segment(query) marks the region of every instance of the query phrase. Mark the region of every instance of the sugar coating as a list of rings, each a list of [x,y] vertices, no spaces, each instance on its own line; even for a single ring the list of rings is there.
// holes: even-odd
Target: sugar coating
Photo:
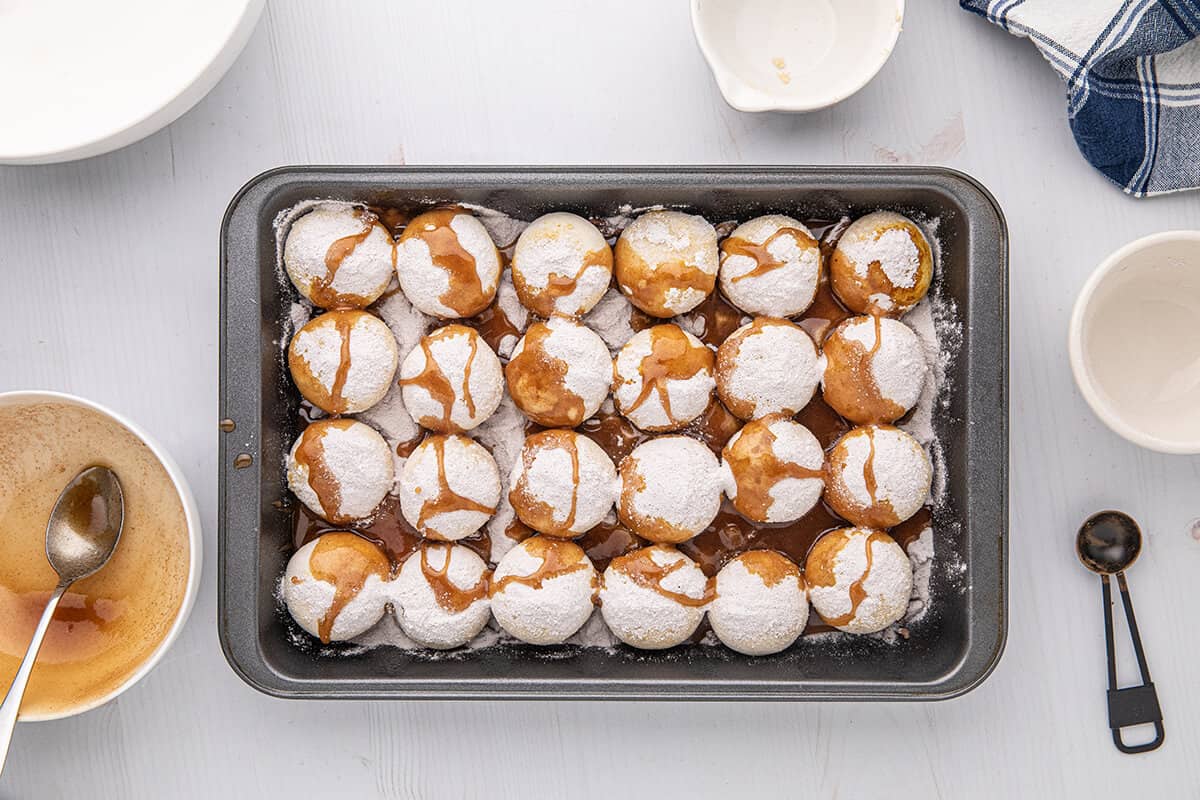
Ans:
[[[456,326],[449,331],[444,328],[433,331],[429,337],[429,351],[441,374],[446,377],[455,394],[450,416],[451,425],[461,432],[473,429],[495,412],[505,391],[502,367],[496,354],[474,330],[463,326]],[[414,422],[430,418],[441,421],[444,415],[443,407],[424,386],[410,383],[401,387],[404,402]],[[427,365],[425,349],[419,346],[413,348],[400,365],[400,381],[410,380],[420,375]],[[473,415],[467,404],[463,389],[465,379],[474,405]],[[471,371],[467,376],[468,363]]]
[[[617,289],[610,288],[591,311],[583,319],[584,324],[597,333],[612,351],[617,351],[627,343],[635,334],[632,324],[633,307],[628,298]]]
[[[455,310],[443,304],[441,298],[450,288],[451,274],[433,261],[429,245],[417,235],[400,242],[397,246],[396,269],[402,289],[412,304],[420,311],[444,319],[452,319],[460,316]],[[460,246],[474,258],[476,272],[485,295],[495,295],[502,267],[495,245],[481,222],[467,212],[454,215],[449,225],[456,235]]]
[[[695,632],[703,618],[705,607],[685,605],[649,587],[642,586],[619,569],[619,560],[615,560],[604,572],[600,596],[602,617],[612,633],[625,644],[641,649],[665,649],[682,643]],[[705,597],[708,579],[693,560],[671,547],[659,545],[644,549],[654,563],[663,568],[682,561],[685,565],[664,576],[660,585],[665,590],[699,600]]]
[[[340,394],[344,407],[341,413],[358,413],[366,410],[381,400],[390,388],[398,359],[397,343],[388,326],[376,316],[359,313],[349,329],[349,365]],[[326,395],[332,391],[342,366],[343,342],[335,317],[343,312],[334,312],[321,315],[310,321],[297,332],[290,346],[291,352],[304,363],[309,373],[324,389]],[[340,409],[324,408],[315,396],[305,398],[327,412],[334,412]],[[303,379],[297,381],[298,388]]]
[[[540,342],[546,355],[568,365],[562,387],[581,399],[584,407],[584,420],[594,415],[610,391],[613,374],[611,356],[603,340],[593,331],[586,326],[564,317],[554,316],[545,323],[551,333]],[[526,337],[522,337],[513,351],[514,360],[525,349]]]
[[[859,218],[847,228],[837,246],[852,263],[856,275],[861,278],[867,278],[870,265],[874,262],[879,262],[880,268],[893,286],[899,288],[911,288],[915,286],[920,264],[920,252],[906,229],[890,228],[877,235],[877,229],[885,226],[912,222],[902,215],[886,211],[878,211]]]
[[[575,482],[575,469],[570,452],[566,448],[540,443],[538,435],[530,436],[512,471],[508,485],[514,489],[523,485],[529,500],[549,506],[556,526],[565,525],[570,515],[573,501],[575,509],[574,522],[567,530],[574,534],[583,534],[601,522],[612,508],[619,490],[616,469],[606,452],[589,437],[572,432],[578,466],[578,483]],[[516,511],[526,524],[537,528],[528,516],[522,514],[521,499],[518,495]],[[528,469],[526,465],[526,453],[530,455]],[[553,534],[557,531],[541,531]]]
[[[723,478],[719,463],[710,449],[697,440],[686,436],[673,435],[654,438],[639,445],[622,462],[620,472],[622,487],[619,510],[622,521],[641,537],[656,541],[683,541],[700,533],[714,520],[720,508]],[[662,524],[671,530],[666,532],[659,529]]]
[[[499,282],[496,295],[495,305],[518,333],[506,333],[497,344],[496,350],[499,356],[506,358],[510,357],[522,332],[526,329],[529,319],[529,312],[521,303],[513,283],[510,271],[504,271]]]
[[[860,634],[877,632],[903,617],[907,610],[913,586],[913,568],[909,557],[895,541],[888,537],[871,542],[871,569],[860,585],[866,594],[850,622],[836,627],[846,632]],[[853,607],[851,588],[867,571],[866,545],[872,530],[856,528],[826,535],[847,535],[846,540],[834,560],[834,586],[809,585],[809,594],[813,607],[826,621],[849,614]]]
[[[336,592],[335,584],[317,579],[310,570],[310,558],[320,539],[314,539],[297,550],[289,560],[284,574],[280,581],[280,595],[290,614],[305,632],[318,637],[320,624],[332,607]],[[330,641],[343,641],[357,637],[371,628],[382,618],[389,598],[389,585],[375,575],[369,575],[360,591],[342,608],[333,622],[330,633]]]
[[[729,410],[739,417],[751,419],[777,413],[796,413],[804,408],[812,398],[822,372],[816,348],[811,338],[804,330],[786,321],[759,318],[732,333],[718,350],[717,389]]]
[[[810,306],[816,292],[821,260],[819,245],[814,242],[801,242],[793,235],[784,234],[777,237],[766,247],[770,257],[783,265],[759,275],[742,278],[759,266],[751,256],[722,252],[719,277],[722,291],[733,305],[750,314],[781,318],[798,315]],[[799,230],[811,236],[811,232],[802,222],[783,215],[767,215],[750,220],[734,229],[729,238],[741,239],[759,245],[784,228]]]
[[[335,513],[326,514],[315,490],[310,484],[310,468],[297,460],[296,453],[304,434],[297,438],[287,456],[286,469],[289,488],[311,512],[338,525],[370,516],[393,487],[394,465],[391,449],[381,435],[365,423],[346,420],[333,422],[319,421],[309,426],[317,426],[321,439],[324,467],[338,484],[340,500]]]
[[[881,397],[907,410],[915,406],[920,397],[928,370],[924,346],[915,332],[906,323],[884,317],[879,319],[881,342],[870,363],[870,374]],[[876,325],[873,317],[858,317],[841,324],[831,335],[855,342],[869,353],[876,345]],[[839,368],[838,364],[827,362],[821,378],[824,387],[825,375]]]
[[[544,578],[539,587],[512,581],[492,595],[491,604],[493,615],[504,630],[524,642],[537,645],[560,644],[578,631],[592,614],[598,576],[589,559],[580,554],[587,567]],[[543,565],[543,559],[530,550],[539,546],[534,537],[514,546],[500,561],[493,574],[493,586],[498,586],[506,576],[533,576]],[[575,544],[563,541],[554,546],[578,548]]]
[[[787,563],[788,574],[769,586],[760,574],[747,568],[745,554],[732,559],[718,573],[715,579],[715,597],[708,608],[708,620],[721,643],[740,653],[753,656],[769,655],[786,649],[801,635],[807,623],[809,613],[807,588],[798,568],[781,555],[770,552],[757,554],[759,558],[774,558]]]
[[[450,649],[464,645],[482,631],[490,619],[490,604],[486,595],[474,601],[461,612],[446,608],[440,603],[422,568],[420,550],[407,558],[390,588],[397,620],[404,633],[420,645],[436,649]],[[427,562],[432,572],[446,572],[446,579],[460,590],[468,591],[477,586],[487,571],[486,564],[475,552],[464,546],[444,544],[425,545]]]
[[[556,313],[575,317],[592,309],[608,290],[611,279],[611,249],[599,230],[587,219],[571,213],[557,212],[541,216],[524,229],[517,241],[511,263],[514,281],[524,289],[523,296],[529,309],[544,316]],[[574,289],[568,294],[556,297],[544,293],[553,276],[562,279],[575,279]],[[585,271],[584,266],[592,255],[600,253],[604,263],[592,263]]]
[[[474,437],[491,452],[497,464],[502,483],[502,490],[496,512],[488,521],[486,527],[491,545],[489,559],[490,563],[498,563],[503,556],[517,542],[506,533],[516,516],[508,499],[510,486],[507,481],[524,443],[526,418],[513,402],[506,392],[496,412],[472,432]]]
[[[932,470],[928,455],[914,438],[900,429],[889,426],[866,426],[851,430],[837,442],[830,455],[830,473],[828,477],[831,489],[849,499],[851,507],[838,509],[852,522],[870,519],[861,515],[871,511],[882,502],[887,502],[897,518],[894,524],[909,518],[924,505],[929,495],[932,477]],[[876,486],[874,501],[867,487],[865,467],[872,451],[871,438],[874,442],[873,472]]]
[[[746,432],[754,426],[765,425],[775,438],[771,443],[771,450],[777,460],[819,471],[824,464],[824,452],[819,441],[805,426],[786,417],[753,420],[737,432],[726,445],[726,450],[733,448]],[[786,476],[776,481],[768,493],[772,501],[767,510],[767,523],[781,523],[797,520],[813,508],[819,500],[824,487],[823,481],[818,478],[801,478]],[[728,474],[725,480],[726,494],[736,502],[738,496],[737,475],[729,463],[723,460],[722,469]]]
[[[650,281],[656,280],[655,274],[664,265],[681,263],[708,276],[716,277],[719,265],[716,230],[704,217],[668,210],[654,210],[641,215],[631,222],[621,234],[620,240],[641,263],[635,266],[617,261],[617,278],[622,290],[628,295],[633,292],[629,282],[641,278]],[[643,308],[645,312],[663,316],[671,316],[691,311],[709,294],[693,288],[665,287],[662,298],[657,298],[655,305],[662,308]],[[644,267],[646,275],[638,275]]]
[[[637,401],[643,390],[644,382],[641,368],[643,360],[652,353],[653,329],[645,329],[632,336],[619,351],[614,363],[614,396],[624,415],[640,429],[650,431],[673,430],[684,426],[703,413],[708,406],[716,384],[712,369],[705,369],[685,380],[668,379],[664,382],[671,411],[669,416],[658,389],[653,390],[643,402],[631,411],[630,407]],[[693,335],[683,331],[691,347],[706,348],[704,344]]]
[[[313,283],[328,279],[326,259],[330,246],[340,239],[361,234],[367,223],[363,216],[365,209],[344,203],[325,203],[316,206],[292,222],[283,249],[283,262],[288,275],[301,294],[314,303]],[[363,307],[374,301],[386,288],[392,277],[392,237],[381,223],[374,222],[372,232],[342,259],[328,288],[338,295],[337,307]]]
[[[399,481],[399,498],[403,517],[425,537],[448,541],[457,541],[477,531],[492,516],[500,498],[500,476],[495,460],[485,448],[473,440],[461,435],[451,435],[442,437],[429,437],[416,448],[404,464]],[[455,510],[437,513],[422,523],[420,518],[426,503],[439,501],[442,490],[435,439],[444,439],[444,479],[451,492],[463,498],[493,509],[492,514],[470,509]]]

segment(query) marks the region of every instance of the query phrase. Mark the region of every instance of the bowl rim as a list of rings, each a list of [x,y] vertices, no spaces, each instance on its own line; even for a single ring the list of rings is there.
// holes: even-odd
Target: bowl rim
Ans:
[[[1110,254],[1088,276],[1077,296],[1070,319],[1068,330],[1068,345],[1069,359],[1076,386],[1095,415],[1111,430],[1131,443],[1156,452],[1180,455],[1200,455],[1200,439],[1188,441],[1173,441],[1150,435],[1127,422],[1101,392],[1093,380],[1083,342],[1084,321],[1098,288],[1123,264],[1132,256],[1143,251],[1167,243],[1192,241],[1200,245],[1200,230],[1178,229],[1147,235],[1127,243]]]
[[[99,413],[124,427],[147,446],[166,471],[175,489],[183,508],[189,543],[190,557],[187,582],[182,600],[169,630],[150,655],[118,686],[106,694],[62,711],[42,714],[21,714],[17,719],[21,722],[36,722],[62,719],[75,716],[97,708],[116,698],[137,683],[159,663],[178,637],[190,616],[197,595],[202,572],[203,548],[203,532],[197,505],[184,475],[176,463],[161,445],[128,418],[98,403],[76,395],[50,390],[35,390],[0,391],[0,406],[34,403],[56,402],[79,406]]]
[[[709,0],[690,0],[690,16],[694,37],[726,103],[738,111],[754,113],[769,111],[800,112],[815,111],[835,105],[858,92],[876,76],[890,58],[903,27],[906,0],[891,0],[895,21],[891,29],[891,36],[876,60],[862,59],[853,62],[862,67],[862,78],[844,91],[823,96],[815,96],[807,100],[788,100],[778,95],[762,92],[772,102],[752,103],[736,103],[728,91],[726,81],[723,77],[728,71],[712,46],[699,21],[703,13],[701,5]]]

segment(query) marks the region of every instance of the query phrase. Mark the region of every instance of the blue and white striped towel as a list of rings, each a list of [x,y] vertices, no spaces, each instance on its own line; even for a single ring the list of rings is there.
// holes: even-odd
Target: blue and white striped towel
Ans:
[[[1140,197],[1200,187],[1200,38],[1200,0],[959,0],[964,9],[981,15],[1015,35],[1028,37],[1068,83],[1068,120],[1079,148],[1089,162],[1128,193]]]

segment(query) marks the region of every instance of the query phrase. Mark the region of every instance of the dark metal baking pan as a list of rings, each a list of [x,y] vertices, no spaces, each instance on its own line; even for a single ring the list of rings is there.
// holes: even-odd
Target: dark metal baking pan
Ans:
[[[476,698],[896,700],[942,699],[965,693],[984,680],[1001,657],[1007,629],[1007,232],[1002,212],[988,191],[964,173],[929,167],[738,167],[506,168],[286,167],[259,175],[240,190],[229,206],[221,231],[221,417],[235,426],[219,434],[219,634],[228,662],[247,683],[271,695],[296,698]],[[289,518],[274,507],[286,494],[281,455],[298,432],[295,392],[286,392],[280,354],[281,321],[294,297],[277,279],[274,221],[279,213],[301,201],[328,198],[391,206],[422,199],[480,204],[527,220],[551,210],[570,210],[586,215],[612,215],[621,205],[684,204],[711,220],[742,219],[771,210],[801,217],[835,218],[889,207],[938,221],[942,296],[952,299],[961,323],[962,345],[947,375],[953,389],[935,422],[948,478],[947,498],[934,517],[936,548],[929,610],[907,639],[891,644],[868,637],[842,637],[837,643],[800,645],[774,657],[746,658],[719,647],[692,645],[659,654],[564,647],[548,652],[508,644],[437,659],[387,646],[338,657],[317,656],[292,641],[273,591],[292,549]]]

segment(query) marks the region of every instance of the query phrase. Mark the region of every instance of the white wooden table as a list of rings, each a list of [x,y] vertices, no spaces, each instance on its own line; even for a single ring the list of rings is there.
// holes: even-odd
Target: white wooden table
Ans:
[[[1197,683],[1200,545],[1190,527],[1200,512],[1200,459],[1154,455],[1121,441],[1093,418],[1072,384],[1066,357],[1066,325],[1074,295],[1093,266],[1116,246],[1153,231],[1200,227],[1200,193],[1136,202],[1111,186],[1077,154],[1066,124],[1063,86],[1032,48],[944,1],[913,0],[893,59],[864,91],[831,110],[800,116],[742,114],[725,107],[693,41],[685,2],[357,3],[349,4],[273,1],[244,55],[212,94],[172,127],[122,151],[71,165],[0,169],[0,389],[51,388],[82,394],[131,415],[168,447],[187,473],[201,508],[208,557],[200,596],[185,633],[155,672],[116,702],[76,719],[20,726],[0,793],[5,798],[316,797],[778,796],[843,797],[1124,796],[1200,797],[1200,688]],[[284,163],[418,164],[936,163],[969,171],[996,193],[1011,230],[1011,605],[1007,652],[992,678],[968,696],[940,704],[409,703],[280,701],[258,694],[237,679],[220,654],[215,622],[218,225],[232,193],[258,171]],[[1130,511],[1150,536],[1130,579],[1168,731],[1165,747],[1149,756],[1121,756],[1110,743],[1104,707],[1104,654],[1099,586],[1072,554],[1073,531],[1089,512],[1110,505]]]

